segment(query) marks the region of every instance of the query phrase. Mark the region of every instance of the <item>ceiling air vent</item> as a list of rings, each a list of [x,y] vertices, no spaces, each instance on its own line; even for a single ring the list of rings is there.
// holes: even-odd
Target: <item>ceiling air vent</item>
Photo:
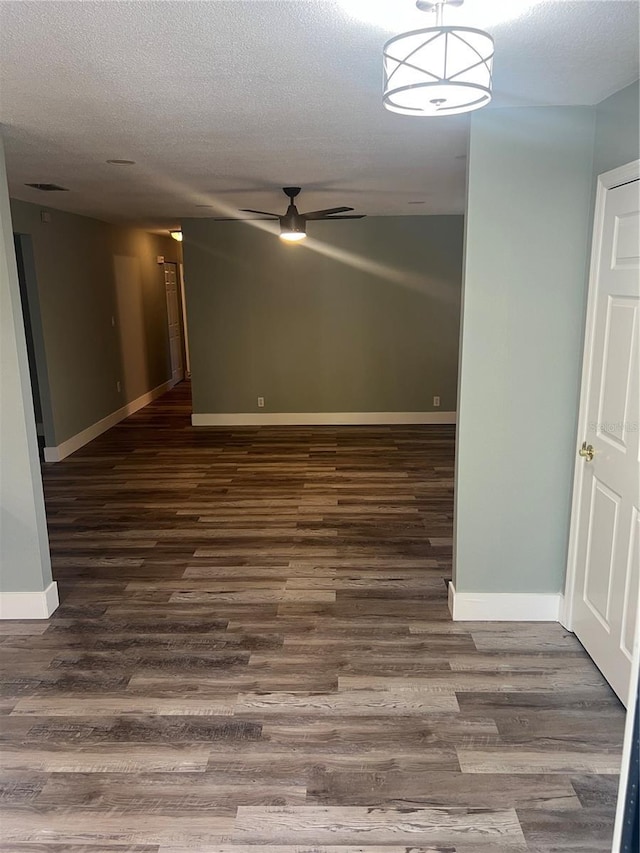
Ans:
[[[53,183],[28,183],[24,185],[41,191],[49,192],[68,191],[68,189]]]

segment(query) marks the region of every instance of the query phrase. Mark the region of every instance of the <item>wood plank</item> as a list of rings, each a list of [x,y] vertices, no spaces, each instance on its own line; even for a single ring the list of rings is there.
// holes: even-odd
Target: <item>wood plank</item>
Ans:
[[[480,813],[454,808],[430,809],[408,809],[319,806],[299,807],[239,807],[233,834],[234,841],[257,844],[309,843],[332,844],[345,844],[357,842],[364,844],[393,844],[403,843],[412,847],[422,844],[455,844],[458,837],[468,842],[491,843],[494,849],[513,850],[514,845],[520,845],[525,841],[514,809],[484,810]]]
[[[59,716],[67,717],[80,716],[106,716],[140,714],[152,714],[184,716],[189,715],[218,715],[227,716],[234,711],[235,698],[197,699],[184,698],[180,695],[166,698],[144,695],[140,696],[125,694],[119,697],[89,697],[27,698],[18,701],[12,711],[12,715]],[[174,688],[174,693],[181,692]]]
[[[102,773],[106,772],[129,773],[140,773],[166,771],[177,773],[200,771],[206,768],[209,754],[206,749],[166,747],[155,745],[151,748],[134,747],[131,745],[105,744],[103,748],[71,748],[59,747],[52,749],[0,749],[0,763],[8,770],[33,770],[50,773],[69,772],[85,772]]]
[[[493,750],[456,749],[463,773],[505,773],[509,774],[534,772],[547,774],[557,772],[565,774],[614,774],[620,771],[620,756],[618,752],[608,753],[593,753],[570,750],[558,751],[548,751],[525,749],[511,749],[507,746]]]
[[[68,808],[63,811],[7,810],[3,813],[2,828],[4,842],[36,842],[44,838],[53,843],[87,845],[111,843],[120,844],[178,844],[189,838],[190,846],[205,845],[223,841],[228,838],[233,824],[233,818],[226,816],[184,816],[149,814],[102,814],[99,819],[89,811],[81,811]]]
[[[308,801],[330,805],[353,805],[406,808],[463,807],[469,809],[489,809],[512,808],[571,810],[582,807],[576,794],[575,786],[566,775],[522,774],[498,774],[486,775],[451,772],[412,773],[395,770],[376,772],[340,770],[327,771],[318,769],[313,775],[308,787]]]
[[[413,689],[390,691],[360,689],[330,694],[318,694],[300,695],[288,693],[272,693],[264,695],[260,694],[240,693],[235,708],[235,714],[258,713],[265,715],[284,712],[296,714],[356,716],[389,716],[420,715],[458,710],[457,700],[453,692],[436,692]]]

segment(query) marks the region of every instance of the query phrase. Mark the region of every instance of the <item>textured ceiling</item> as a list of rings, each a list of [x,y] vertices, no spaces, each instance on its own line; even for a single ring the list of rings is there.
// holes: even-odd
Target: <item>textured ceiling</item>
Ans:
[[[0,121],[3,127],[12,196],[109,220],[137,222],[148,227],[176,226],[182,217],[228,215],[242,207],[283,210],[287,199],[276,189],[284,184],[301,184],[300,210],[346,204],[370,215],[462,212],[463,207],[468,116],[416,120],[392,114],[381,106],[381,46],[392,32],[349,15],[349,0],[210,0],[206,2],[2,2],[0,6]],[[490,26],[496,41],[494,105],[593,104],[636,79],[638,71],[638,3],[621,0],[537,2],[519,18]],[[55,182],[71,189],[68,193],[46,194],[24,187],[25,182]],[[467,0],[476,24],[482,22],[482,4],[493,5],[498,0]],[[136,160],[135,166],[110,166],[104,162],[115,157]],[[414,0],[387,0],[391,4],[412,4]]]

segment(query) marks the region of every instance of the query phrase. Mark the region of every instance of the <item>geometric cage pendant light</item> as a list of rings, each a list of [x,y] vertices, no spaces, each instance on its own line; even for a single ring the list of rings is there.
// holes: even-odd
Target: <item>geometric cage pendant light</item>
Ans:
[[[436,26],[403,33],[388,40],[383,48],[384,74],[384,105],[390,111],[406,115],[425,116],[443,116],[467,112],[486,106],[491,101],[494,46],[493,38],[482,30],[465,27],[442,25],[444,5],[460,6],[465,0],[418,0],[417,7],[424,11],[436,11]]]

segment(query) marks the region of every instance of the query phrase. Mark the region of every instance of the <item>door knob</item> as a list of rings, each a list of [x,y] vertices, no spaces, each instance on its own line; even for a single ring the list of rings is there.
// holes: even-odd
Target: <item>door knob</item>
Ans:
[[[585,458],[589,462],[593,460],[595,453],[593,446],[584,441],[579,451],[579,455]]]

